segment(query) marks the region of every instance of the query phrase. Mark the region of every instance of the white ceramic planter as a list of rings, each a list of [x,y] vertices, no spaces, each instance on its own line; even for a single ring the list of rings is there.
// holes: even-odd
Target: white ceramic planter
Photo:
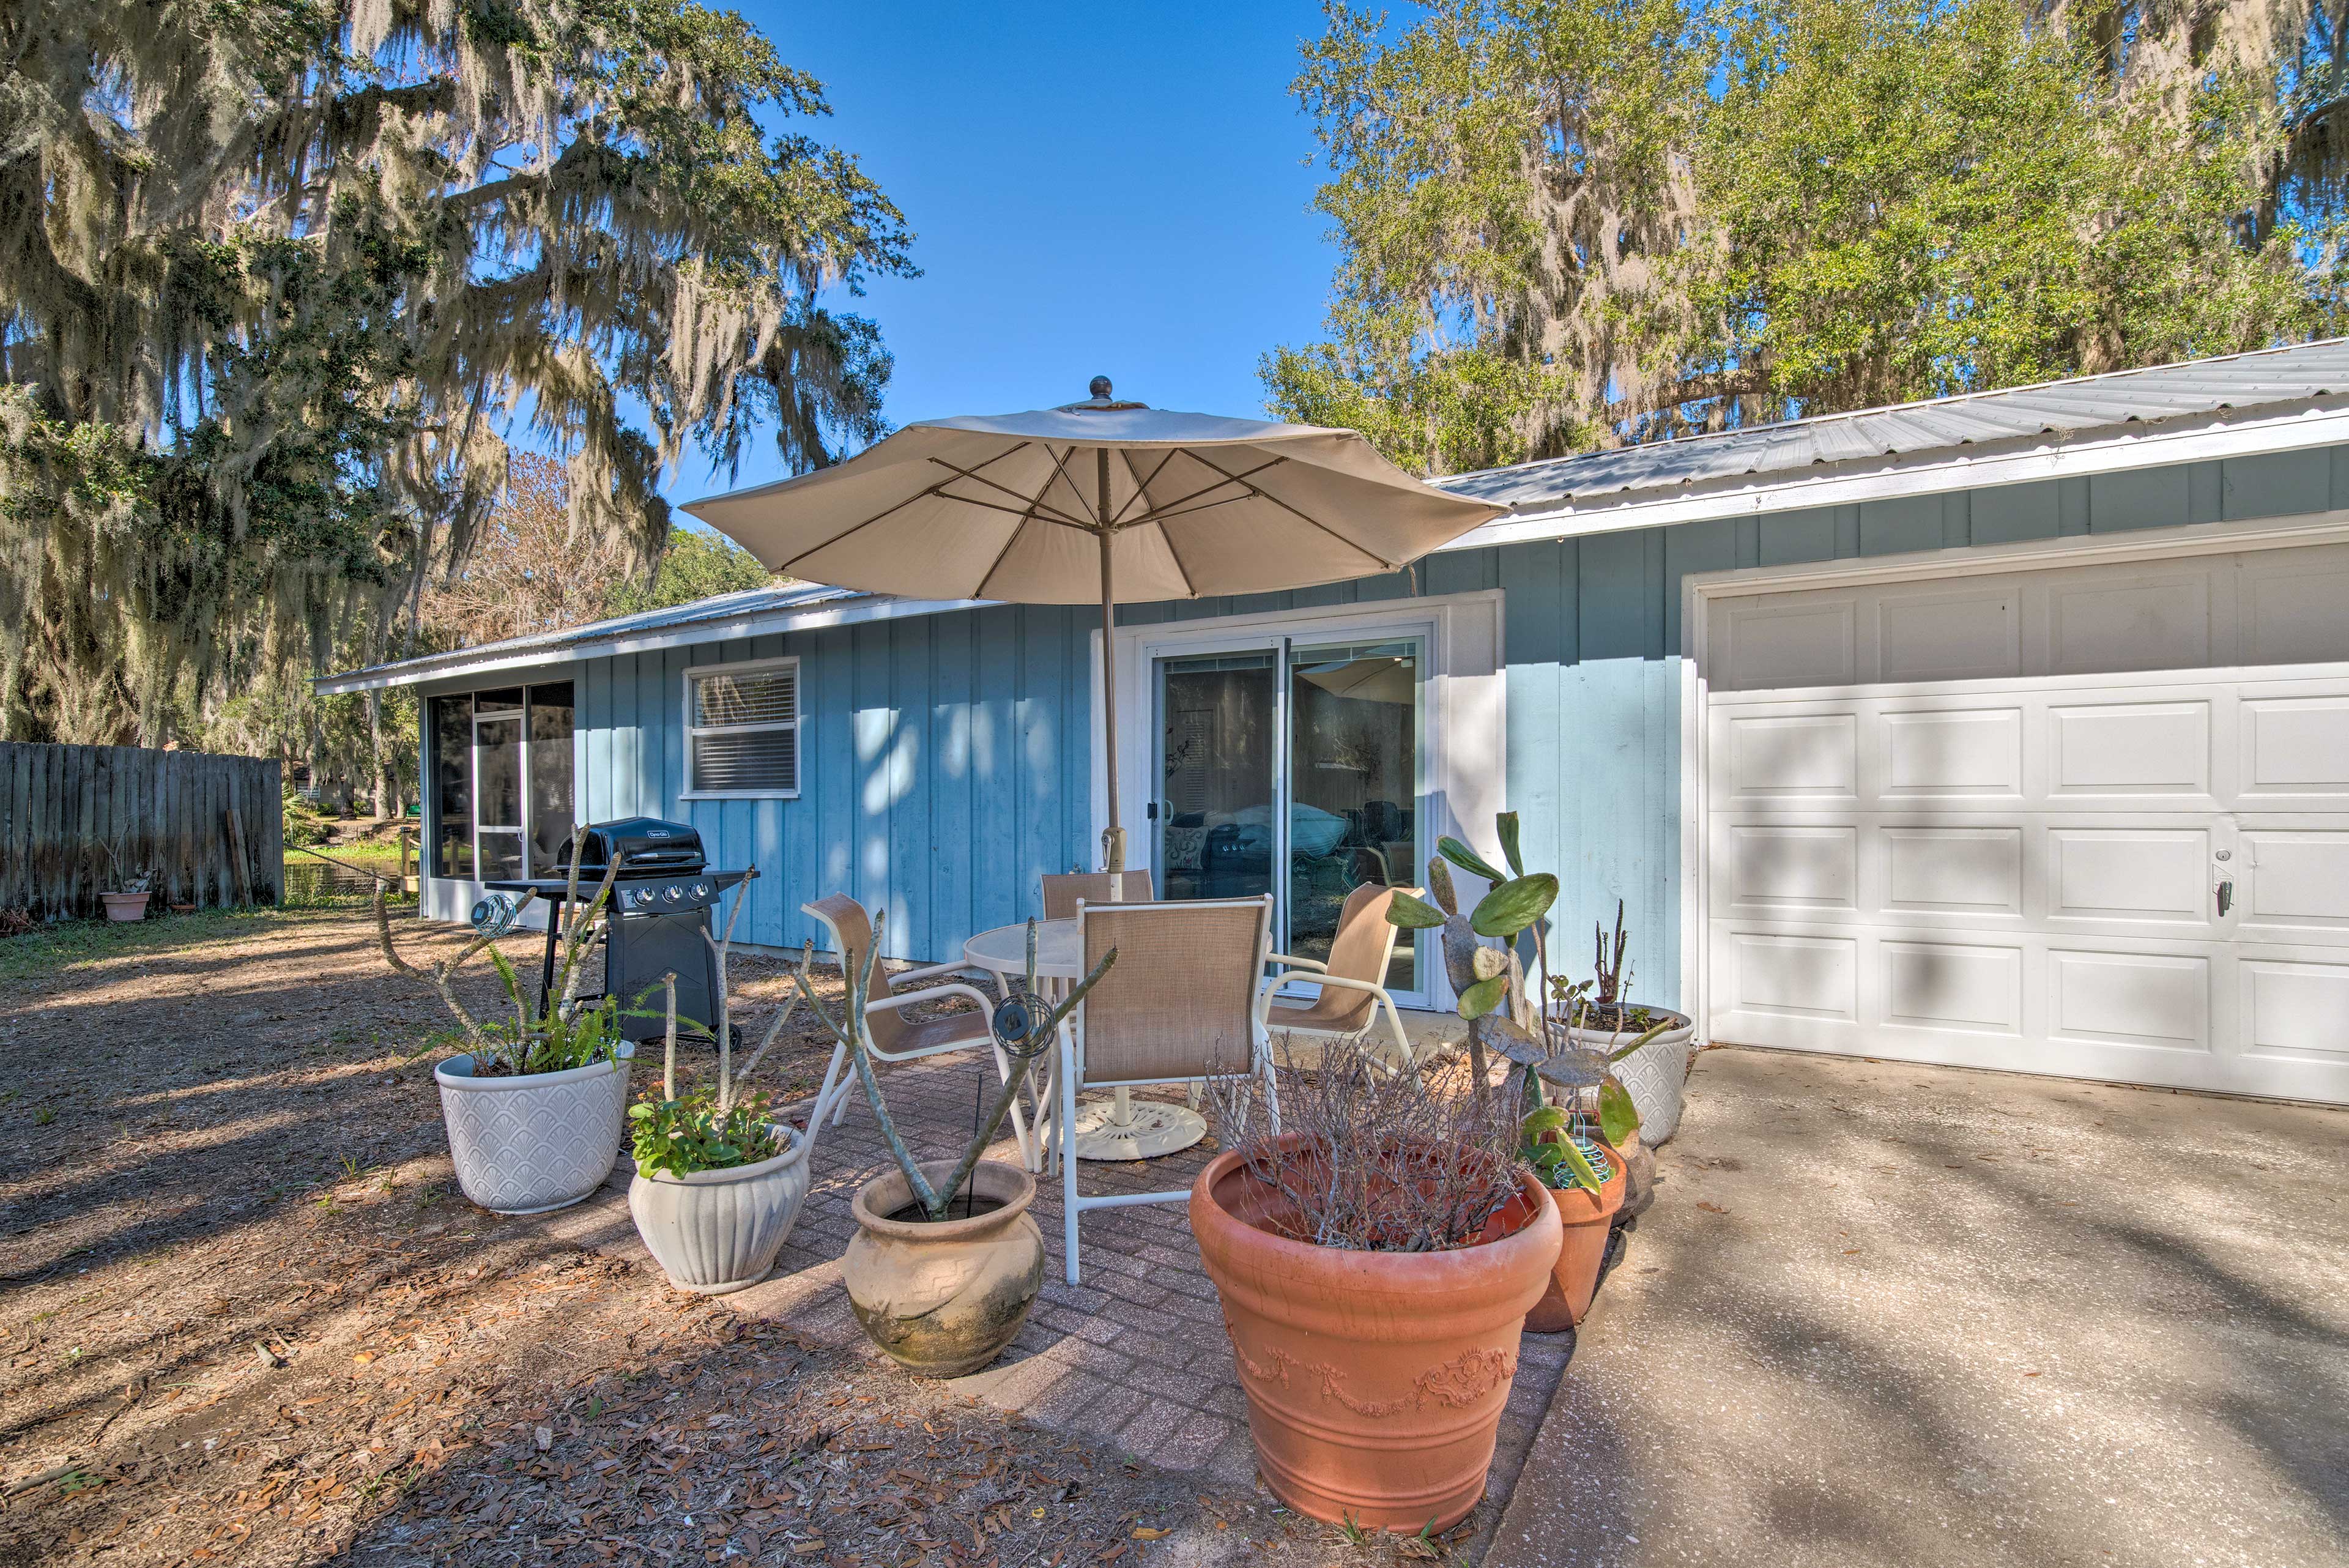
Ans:
[[[469,1200],[497,1213],[529,1214],[560,1209],[585,1199],[606,1179],[617,1160],[627,1103],[631,1044],[620,1044],[619,1060],[557,1073],[476,1078],[471,1054],[460,1054],[436,1066],[445,1124],[460,1184]]]
[[[100,897],[109,922],[130,923],[143,921],[151,894],[146,891],[133,892],[101,892]]]
[[[809,1187],[808,1137],[790,1127],[778,1125],[772,1129],[787,1141],[784,1153],[751,1165],[679,1175],[647,1175],[640,1168],[630,1182],[629,1207],[640,1236],[676,1289],[713,1295],[740,1290],[765,1278],[794,1225]]]
[[[1689,1073],[1694,1028],[1685,1016],[1664,1008],[1649,1008],[1657,1017],[1675,1020],[1678,1023],[1613,1066],[1613,1072],[1628,1091],[1640,1117],[1640,1141],[1651,1149],[1673,1137],[1682,1113],[1685,1081]],[[1637,1039],[1638,1031],[1614,1032],[1568,1029],[1575,1044],[1607,1054]]]

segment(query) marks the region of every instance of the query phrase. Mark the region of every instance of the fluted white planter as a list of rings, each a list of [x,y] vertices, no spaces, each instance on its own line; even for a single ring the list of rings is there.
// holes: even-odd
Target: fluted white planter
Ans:
[[[795,1222],[809,1187],[808,1138],[795,1129],[777,1123],[771,1129],[787,1142],[784,1153],[751,1165],[678,1175],[636,1172],[629,1188],[629,1208],[640,1236],[676,1289],[695,1293],[723,1293],[745,1288],[765,1278]]]
[[[618,1158],[626,1110],[632,1044],[618,1045],[618,1060],[551,1074],[476,1077],[471,1054],[460,1054],[434,1069],[458,1180],[468,1199],[485,1209],[503,1214],[533,1214],[567,1207],[590,1196],[609,1176]]]
[[[1651,1149],[1674,1136],[1683,1110],[1684,1085],[1690,1069],[1694,1031],[1687,1017],[1666,1008],[1649,1007],[1658,1019],[1677,1020],[1676,1024],[1613,1066],[1612,1070],[1630,1094],[1640,1117],[1640,1140]],[[1608,1032],[1603,1030],[1568,1029],[1575,1044],[1604,1054],[1618,1050],[1637,1037],[1640,1031]]]

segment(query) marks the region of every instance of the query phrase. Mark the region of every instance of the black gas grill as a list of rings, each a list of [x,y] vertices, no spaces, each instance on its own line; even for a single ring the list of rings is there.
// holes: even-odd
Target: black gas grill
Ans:
[[[581,830],[577,898],[591,901],[615,859],[620,867],[604,929],[605,988],[598,995],[617,996],[625,1012],[638,1009],[652,1015],[620,1018],[622,1037],[641,1042],[663,1035],[662,976],[676,971],[680,1033],[710,1038],[716,1023],[718,986],[714,954],[703,936],[723,895],[744,880],[745,872],[708,870],[699,835],[690,825],[639,816],[590,826]],[[497,892],[532,891],[550,905],[548,938],[541,986],[541,1011],[554,982],[568,877],[490,881],[483,886]],[[557,861],[568,872],[574,844],[566,839]]]

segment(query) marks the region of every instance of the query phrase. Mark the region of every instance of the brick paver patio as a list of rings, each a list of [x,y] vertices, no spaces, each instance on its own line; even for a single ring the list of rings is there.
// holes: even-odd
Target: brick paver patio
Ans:
[[[1042,1296],[1011,1350],[992,1367],[942,1386],[1053,1428],[1101,1438],[1151,1463],[1233,1485],[1250,1485],[1257,1470],[1241,1389],[1213,1286],[1204,1272],[1182,1204],[1147,1205],[1091,1211],[1083,1221],[1081,1286],[1064,1283],[1060,1181],[1041,1177],[1033,1213],[1050,1256]],[[849,1207],[859,1186],[892,1165],[862,1096],[852,1093],[845,1122],[818,1136],[809,1199],[771,1279],[723,1300],[735,1311],[784,1324],[812,1339],[885,1359],[864,1339],[841,1285],[839,1261],[854,1232]],[[920,1157],[946,1158],[969,1136],[978,1095],[997,1084],[991,1059],[969,1052],[892,1067],[883,1080],[894,1116]],[[1486,1509],[1506,1498],[1566,1366],[1571,1336],[1526,1334],[1499,1440]],[[1186,1188],[1216,1149],[1212,1133],[1206,1143],[1176,1155],[1139,1164],[1081,1164],[1081,1179],[1087,1194]],[[625,1213],[626,1161],[596,1219],[581,1214],[581,1240],[612,1250],[642,1252]],[[990,1153],[1015,1161],[1018,1152],[1007,1137]]]

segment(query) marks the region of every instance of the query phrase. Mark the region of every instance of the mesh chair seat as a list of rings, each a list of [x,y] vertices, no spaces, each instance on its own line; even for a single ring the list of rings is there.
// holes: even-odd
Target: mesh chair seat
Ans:
[[[1152,903],[1154,899],[1152,875],[1147,869],[1116,873],[1044,874],[1041,880],[1045,919],[1075,919],[1079,904]]]

